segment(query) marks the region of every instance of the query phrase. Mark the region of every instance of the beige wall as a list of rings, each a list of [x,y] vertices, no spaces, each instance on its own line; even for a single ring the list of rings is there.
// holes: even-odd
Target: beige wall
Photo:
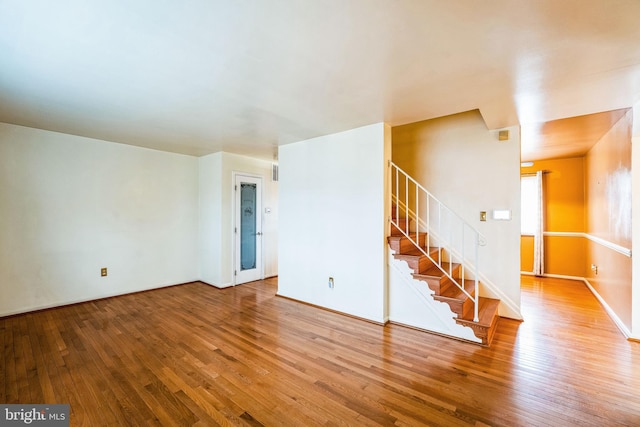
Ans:
[[[632,260],[632,320],[631,337],[640,341],[640,257],[635,256]],[[637,189],[632,191],[632,253],[640,253],[640,173],[632,174],[632,188]],[[633,106],[632,144],[632,170],[640,171],[640,101]]]
[[[630,111],[613,126],[588,153],[585,159],[586,187],[586,223],[587,233],[627,249],[631,249],[631,202],[632,198],[631,179],[631,143],[632,111]],[[617,315],[627,328],[631,329],[632,287],[631,258],[593,241],[588,241],[586,251],[586,277],[593,287]],[[598,266],[597,274],[590,268],[592,264]]]
[[[508,313],[501,305],[501,315],[520,318],[520,248],[519,244],[520,228],[520,136],[518,127],[510,128],[510,140],[499,142],[496,131],[488,130],[480,113],[475,110],[468,112],[393,128],[392,156],[394,162],[414,177],[430,191],[487,238],[487,245],[480,248],[480,271],[502,294],[493,295],[510,304],[511,309]],[[493,209],[511,209],[512,221],[495,221],[490,218]],[[479,222],[479,211],[488,211],[489,221]]]

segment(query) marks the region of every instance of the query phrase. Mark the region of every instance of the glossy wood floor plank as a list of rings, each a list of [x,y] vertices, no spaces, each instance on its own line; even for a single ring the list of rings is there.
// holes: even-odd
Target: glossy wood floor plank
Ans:
[[[73,425],[100,426],[142,425],[247,426],[342,426],[415,425],[476,426],[640,425],[640,344],[626,341],[582,282],[524,277],[522,301],[525,323],[501,319],[491,349],[481,347],[393,325],[383,327],[275,296],[277,281],[273,279],[221,290],[195,283],[0,319],[1,370],[0,403],[70,403]]]

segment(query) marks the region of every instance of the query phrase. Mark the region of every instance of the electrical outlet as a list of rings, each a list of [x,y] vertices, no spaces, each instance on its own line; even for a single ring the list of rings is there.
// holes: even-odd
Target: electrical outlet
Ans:
[[[108,275],[107,272],[107,268],[101,268],[101,276],[103,277]]]
[[[333,277],[329,277],[328,284],[329,288],[332,289],[334,288],[334,281]]]

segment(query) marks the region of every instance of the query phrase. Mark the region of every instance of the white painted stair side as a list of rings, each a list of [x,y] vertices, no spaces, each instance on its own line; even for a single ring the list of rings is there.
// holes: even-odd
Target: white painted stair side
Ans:
[[[394,251],[388,248],[389,282],[389,320],[393,322],[473,342],[482,343],[481,339],[475,336],[471,328],[465,327],[456,323],[454,318],[458,315],[454,314],[447,303],[433,300],[434,291],[430,289],[427,283],[413,278],[413,272],[405,261],[398,260],[393,257]]]

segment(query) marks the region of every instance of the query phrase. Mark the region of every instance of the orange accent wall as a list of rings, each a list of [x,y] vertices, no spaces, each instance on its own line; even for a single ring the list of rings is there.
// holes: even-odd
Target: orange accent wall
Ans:
[[[533,249],[534,245],[534,240],[533,236],[521,235],[521,272],[533,272],[533,261],[534,253]]]
[[[540,170],[545,171],[543,192],[545,201],[545,231],[562,233],[573,232],[581,233],[585,231],[585,194],[584,171],[584,157],[536,161],[532,167],[521,167],[521,174],[535,173]],[[550,274],[583,277],[585,273],[585,266],[584,262],[586,251],[584,238],[569,236],[545,236],[545,273]],[[521,236],[521,271],[532,271],[533,265],[533,236]]]
[[[631,109],[600,140],[585,156],[586,188],[586,223],[587,233],[629,249],[631,248],[631,131],[633,118]],[[590,240],[587,244],[585,263],[586,277],[593,287],[626,326],[631,330],[632,291],[631,258]],[[597,273],[590,268],[592,264],[598,267]]]

